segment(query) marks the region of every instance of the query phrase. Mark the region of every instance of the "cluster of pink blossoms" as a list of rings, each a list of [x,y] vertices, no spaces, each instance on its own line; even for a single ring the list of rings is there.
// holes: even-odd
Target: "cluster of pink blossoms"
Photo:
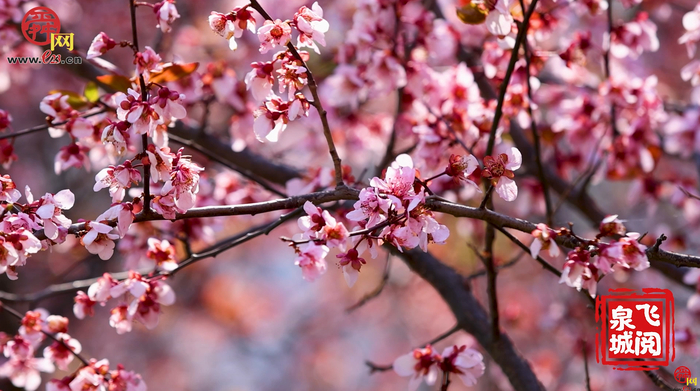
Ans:
[[[175,294],[171,287],[163,281],[162,277],[147,278],[134,271],[129,271],[129,277],[121,281],[116,280],[107,272],[90,286],[87,293],[79,291],[75,298],[74,313],[78,319],[82,319],[87,315],[91,317],[94,313],[94,306],[99,303],[103,307],[109,299],[121,299],[121,303],[112,309],[109,324],[116,329],[118,334],[123,334],[132,330],[133,321],[137,321],[143,324],[147,329],[152,329],[157,326],[162,305],[169,306],[175,302]]]
[[[62,243],[65,239],[72,221],[63,215],[64,211],[73,207],[75,199],[73,193],[69,190],[63,190],[55,194],[47,193],[36,201],[28,186],[25,191],[26,203],[18,202],[22,195],[9,175],[5,175],[0,178],[0,204],[3,210],[0,222],[0,273],[4,273],[11,279],[18,279],[17,268],[25,265],[28,257],[42,250],[48,249],[52,245]],[[42,230],[46,239],[40,241],[35,235],[36,230]]]
[[[50,314],[43,308],[26,312],[22,320],[17,335],[11,336],[1,333],[0,340],[4,356],[9,359],[0,367],[0,377],[9,378],[14,386],[30,391],[37,390],[42,382],[40,372],[53,373],[57,368],[62,371],[69,371],[69,365],[82,350],[81,344],[67,333],[69,321],[66,317]],[[139,374],[125,370],[120,364],[116,370],[110,372],[108,361],[91,359],[88,364],[72,374],[61,379],[52,379],[46,386],[46,391],[70,391],[83,390],[146,391],[147,387]],[[52,341],[43,350],[43,357],[35,357],[36,351],[50,336]]]
[[[91,359],[88,365],[81,368],[73,375],[65,377],[62,379],[53,379],[47,384],[46,391],[101,391],[105,390],[114,391],[147,391],[147,386],[139,374],[132,371],[127,371],[120,363],[115,370],[109,370],[109,361],[106,359],[99,360]]]
[[[401,251],[418,247],[427,252],[428,243],[444,244],[449,234],[449,229],[436,221],[431,211],[425,207],[425,189],[417,179],[417,172],[409,155],[401,154],[387,169],[384,179],[376,177],[370,181],[370,187],[360,190],[360,200],[355,203],[354,210],[345,215],[346,219],[357,224],[352,232],[348,231],[343,223],[339,222],[328,213],[308,202],[303,206],[309,216],[299,218],[299,227],[304,230],[302,237],[307,239],[307,243],[299,247],[295,246],[297,257],[295,264],[301,267],[304,278],[312,281],[327,270],[325,258],[331,248],[338,247],[342,253],[337,255],[347,283],[351,287],[356,281],[361,267],[366,261],[358,256],[368,249],[373,259],[378,255],[377,249],[386,241]]]
[[[323,9],[315,2],[311,9],[305,6],[301,7],[292,20],[268,20],[256,31],[260,42],[260,52],[265,53],[277,47],[286,48],[274,55],[272,61],[251,64],[253,69],[245,76],[245,83],[255,99],[264,102],[255,112],[254,131],[258,140],[276,142],[288,123],[308,114],[310,104],[302,92],[308,81],[307,70],[304,66],[304,61],[308,60],[308,53],[298,49],[302,47],[309,47],[319,53],[316,41],[325,47],[325,34],[329,27],[328,23],[323,17]],[[256,23],[248,6],[236,8],[228,14],[212,12],[209,18],[210,29],[229,40],[231,50],[236,50],[235,38],[240,38],[245,28],[255,32]],[[285,47],[291,42],[293,27],[298,33],[298,40],[295,53]],[[280,96],[286,92],[287,98],[283,98],[272,92],[276,79]]]
[[[436,353],[430,344],[424,348],[415,350],[399,357],[393,362],[393,369],[399,376],[410,377],[408,391],[415,391],[423,380],[430,387],[438,380],[441,371],[459,377],[464,384],[469,387],[476,385],[477,379],[485,373],[485,365],[481,353],[464,345],[460,346],[455,345],[445,349],[441,355]]]
[[[602,277],[618,269],[643,271],[651,266],[646,254],[646,247],[638,242],[640,234],[633,232],[627,232],[623,223],[616,214],[604,218],[599,227],[599,233],[594,240],[586,240],[578,237],[566,229],[554,230],[543,224],[538,224],[536,229],[531,233],[534,238],[530,248],[532,257],[537,257],[541,250],[548,250],[551,257],[558,256],[559,252],[555,239],[559,236],[568,236],[573,240],[579,242],[578,246],[567,254],[560,281],[580,291],[585,288],[592,297],[596,297],[597,283]],[[615,239],[615,241],[608,243],[599,240],[606,237]]]

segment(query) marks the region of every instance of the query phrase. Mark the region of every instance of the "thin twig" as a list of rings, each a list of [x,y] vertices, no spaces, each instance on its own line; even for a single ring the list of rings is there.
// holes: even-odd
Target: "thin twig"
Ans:
[[[494,149],[496,132],[503,114],[503,107],[508,86],[516,65],[518,57],[518,52],[525,39],[526,28],[521,28],[518,32],[504,79],[501,84],[495,112],[490,132],[485,155],[491,155]],[[527,26],[538,2],[538,0],[533,0],[524,16],[522,24],[523,26]]]
[[[491,319],[491,323],[493,339],[497,342],[500,338],[500,333],[499,316],[497,292],[497,272],[494,265],[493,246],[495,239],[495,231],[487,225],[485,242],[486,242],[484,265],[487,273],[487,288],[489,304],[489,314]]]
[[[268,191],[282,197],[288,197],[285,193],[275,188],[264,179],[253,173],[240,167],[234,165],[229,161],[220,157],[213,152],[201,147],[201,146],[192,140],[184,139],[172,134],[169,134],[169,139],[183,145],[191,148],[212,160],[232,170],[237,172],[242,176],[259,185]]]
[[[385,365],[376,364],[366,359],[365,364],[369,367],[370,371],[370,375],[376,372],[383,372],[388,371],[393,369],[393,364]]]
[[[450,382],[450,372],[445,371],[444,373],[443,371],[443,376],[441,388],[441,391],[448,391],[448,389]]]
[[[645,370],[644,373],[659,389],[666,391],[672,391],[676,389],[670,385],[656,373],[650,370]]]
[[[53,127],[61,126],[66,124],[71,121],[63,121],[61,122],[36,126],[29,128],[23,129],[19,131],[5,134],[0,134],[0,140],[5,139],[21,136],[37,132]],[[100,110],[90,113],[84,113],[79,116],[83,118],[88,118],[94,116],[107,112],[107,109],[101,108]]]
[[[511,267],[518,263],[519,261],[526,253],[525,251],[521,251],[521,252],[510,260],[496,267],[496,271],[500,271],[507,268]],[[481,271],[474,272],[465,277],[466,280],[469,281],[479,277],[486,276],[486,270],[479,270]],[[479,253],[477,248],[471,243],[466,243],[476,254],[480,259],[484,257]]]
[[[422,346],[423,347],[427,346],[428,345],[433,345],[447,338],[460,330],[461,330],[461,328],[459,324],[457,324],[445,332],[434,338]]]
[[[582,345],[582,349],[584,362],[585,377],[586,387],[587,391],[591,391],[590,378],[588,362],[587,348],[587,344],[585,340],[584,340]]]
[[[60,344],[66,349],[73,355],[81,361],[84,366],[88,366],[90,362],[76,352],[68,345],[64,341],[57,338],[52,334],[41,329],[41,333],[51,339]],[[17,311],[10,307],[9,307],[4,303],[0,303],[0,310],[3,310],[10,314],[21,322],[23,320],[24,316]]]
[[[143,212],[144,214],[148,215],[152,213],[150,207],[151,198],[150,189],[150,169],[151,163],[148,159],[144,159],[143,178],[144,189]],[[134,55],[138,54],[139,49],[137,28],[136,21],[136,4],[135,0],[129,0],[132,32],[133,47],[136,52]],[[141,98],[144,103],[148,102],[148,93],[143,74],[139,73],[139,80],[141,92]],[[142,154],[146,155],[148,144],[148,134],[143,134],[141,138],[142,144]]]
[[[495,229],[499,230],[499,231],[515,244],[519,246],[524,252],[531,253],[528,247],[518,239],[505,229],[497,225],[493,225]],[[538,255],[535,259],[541,264],[543,268],[549,271],[554,274],[558,277],[561,277],[561,272],[555,267]]]
[[[607,48],[604,53],[604,65],[605,75],[610,83],[611,72],[610,65],[610,52],[612,44],[612,38],[614,27],[613,25],[612,2],[608,2],[607,13],[608,35]],[[611,107],[610,111],[611,121],[611,125],[613,132],[613,136],[616,137],[619,135],[616,122],[616,108],[615,104],[611,100]]]
[[[364,296],[356,303],[346,309],[346,312],[349,313],[365,305],[366,303],[379,296],[388,282],[390,275],[390,263],[391,255],[387,254],[386,264],[382,279],[379,284],[375,289]]]
[[[533,110],[532,108],[533,100],[532,88],[530,80],[531,74],[531,55],[528,43],[524,42],[523,46],[524,50],[524,57],[526,61],[526,82],[528,98],[527,110],[530,118],[532,134],[533,134],[533,142],[535,150],[535,158],[538,171],[538,176],[541,184],[545,202],[546,210],[546,219],[549,226],[553,226],[553,211],[549,193],[549,184],[545,175],[542,161],[540,139],[538,130]],[[523,25],[522,29],[525,29],[525,36],[527,33],[528,25]],[[520,0],[521,8],[525,10],[523,0]]]
[[[317,89],[317,84],[308,66],[294,45],[290,41],[286,46],[292,54],[302,65],[306,70],[308,78],[308,83],[309,89],[313,97],[313,102],[310,102],[315,108],[319,114],[322,124],[324,134],[335,169],[335,181],[337,187],[344,186],[342,175],[342,167],[341,160],[336,150],[328,121],[326,112],[322,105]],[[267,20],[273,21],[273,19],[262,7],[257,0],[251,0],[251,7],[260,13]]]

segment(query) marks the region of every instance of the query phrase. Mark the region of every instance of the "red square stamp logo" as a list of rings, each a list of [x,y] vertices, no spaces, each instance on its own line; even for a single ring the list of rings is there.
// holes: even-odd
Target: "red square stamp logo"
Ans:
[[[675,359],[674,338],[674,307],[673,294],[667,289],[645,288],[640,295],[635,290],[625,289],[610,290],[608,295],[599,295],[596,299],[596,322],[600,322],[600,330],[596,339],[596,360],[606,365],[614,365],[621,370],[650,370],[665,366]]]

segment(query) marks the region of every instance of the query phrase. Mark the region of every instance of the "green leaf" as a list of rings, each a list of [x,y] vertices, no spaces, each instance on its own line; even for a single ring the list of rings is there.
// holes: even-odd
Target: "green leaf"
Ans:
[[[87,100],[92,103],[98,102],[99,98],[99,94],[98,87],[96,83],[92,81],[91,81],[86,84],[84,91],[84,95]]]

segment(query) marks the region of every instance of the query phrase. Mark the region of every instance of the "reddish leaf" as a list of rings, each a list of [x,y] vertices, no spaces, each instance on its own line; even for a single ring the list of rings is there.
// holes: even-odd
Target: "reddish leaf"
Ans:
[[[173,63],[164,65],[162,71],[158,72],[151,72],[149,81],[156,83],[161,83],[170,82],[178,80],[187,76],[193,72],[198,68],[199,63],[177,64],[171,64]]]
[[[95,78],[100,82],[108,86],[117,91],[120,91],[126,93],[128,89],[132,86],[131,80],[124,76],[116,75],[103,75]]]

